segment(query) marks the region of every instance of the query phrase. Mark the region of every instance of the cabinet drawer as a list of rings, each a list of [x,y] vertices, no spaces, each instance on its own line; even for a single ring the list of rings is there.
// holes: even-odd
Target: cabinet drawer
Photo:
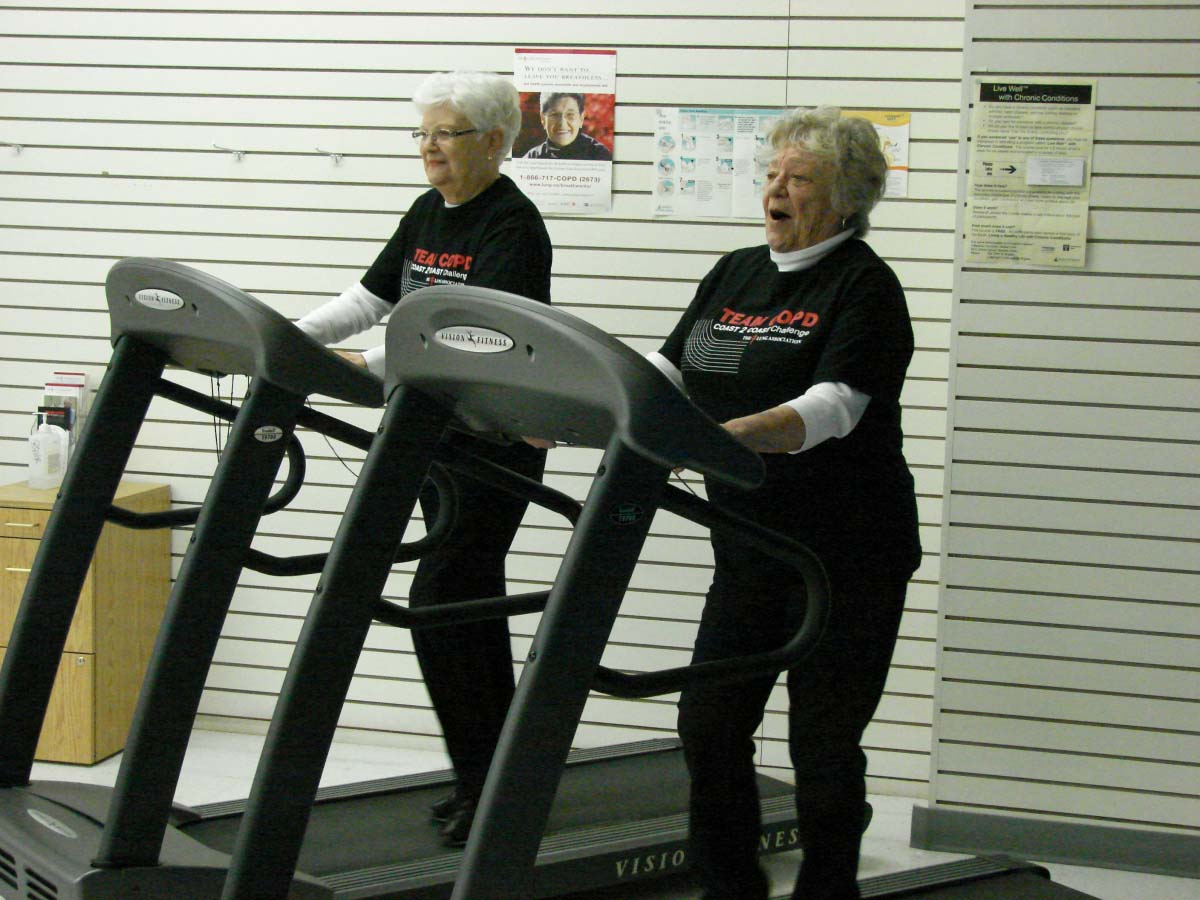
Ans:
[[[40,542],[35,540],[0,538],[0,644],[7,645],[16,616]],[[94,652],[93,566],[88,571],[65,647],[68,652],[83,653]]]
[[[50,514],[50,510],[9,507],[0,507],[0,538],[13,537],[17,538],[40,539],[43,533]]]

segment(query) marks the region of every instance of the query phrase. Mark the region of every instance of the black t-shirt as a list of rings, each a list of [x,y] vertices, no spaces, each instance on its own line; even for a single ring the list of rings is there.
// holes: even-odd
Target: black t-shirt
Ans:
[[[394,304],[411,291],[434,284],[463,284],[496,289],[549,304],[552,255],[552,246],[538,208],[504,175],[472,200],[448,209],[436,188],[421,195],[402,219],[396,231],[362,279],[363,286],[382,299]],[[448,439],[465,444],[479,455],[533,478],[540,477],[543,452],[517,440],[507,446],[453,432]]]
[[[420,196],[401,220],[396,231],[362,279],[362,284],[379,298],[394,303],[413,290],[433,284],[465,284],[501,290],[543,302],[550,302],[551,244],[539,211],[509,178],[503,175],[474,199],[449,209],[435,188]]]
[[[892,270],[862,241],[850,239],[808,270],[779,273],[765,245],[736,251],[723,257],[701,283],[694,300],[660,351],[680,369],[692,400],[718,422],[756,413],[796,398],[817,382],[843,382],[872,398],[858,425],[844,438],[833,438],[798,454],[763,454],[767,475],[763,485],[749,493],[709,482],[709,497],[719,504],[803,542],[828,561],[875,566],[877,570],[913,572],[920,559],[913,481],[902,452],[900,392],[913,351],[913,335],[903,291]],[[755,554],[746,554],[713,535],[719,570],[732,568],[737,578],[749,576],[765,562]]]
[[[611,160],[611,154],[605,145],[581,131],[571,143],[564,146],[560,146],[548,140],[536,146],[524,154],[525,159],[552,159],[606,161]]]

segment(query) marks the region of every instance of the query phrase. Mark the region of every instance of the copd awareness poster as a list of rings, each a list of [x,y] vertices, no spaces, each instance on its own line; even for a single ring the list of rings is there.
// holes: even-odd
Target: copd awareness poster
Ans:
[[[514,82],[520,94],[523,122],[512,151],[511,176],[542,212],[587,214],[607,212],[611,209],[616,50],[540,49],[519,48],[515,53]]]

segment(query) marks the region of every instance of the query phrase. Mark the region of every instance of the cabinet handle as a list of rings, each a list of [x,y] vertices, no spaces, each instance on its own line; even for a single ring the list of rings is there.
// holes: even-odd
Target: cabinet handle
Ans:
[[[5,572],[18,573],[23,573],[27,574],[31,572],[31,568],[10,566],[5,568]]]
[[[4,522],[5,527],[20,528],[36,528],[38,523],[15,522]]]

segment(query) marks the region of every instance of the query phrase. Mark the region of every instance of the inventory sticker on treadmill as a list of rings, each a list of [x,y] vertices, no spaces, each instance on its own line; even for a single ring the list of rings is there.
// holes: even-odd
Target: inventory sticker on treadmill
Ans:
[[[617,505],[610,514],[610,520],[618,525],[630,525],[640,521],[643,515],[643,509],[638,505],[631,503],[626,503]]]
[[[507,335],[501,332],[481,327],[471,326],[452,326],[438,330],[434,337],[442,344],[453,349],[473,353],[501,353],[512,349],[515,345],[514,341]]]
[[[146,288],[136,292],[134,298],[138,303],[148,308],[160,311],[172,311],[180,309],[186,304],[183,298],[176,294],[167,290],[152,288]]]
[[[53,817],[37,809],[27,808],[27,812],[30,817],[46,828],[64,837],[71,839],[78,839],[78,835],[75,831]]]
[[[273,443],[279,440],[283,437],[283,429],[277,426],[271,425],[264,425],[256,429],[254,433],[255,439],[263,443]]]

